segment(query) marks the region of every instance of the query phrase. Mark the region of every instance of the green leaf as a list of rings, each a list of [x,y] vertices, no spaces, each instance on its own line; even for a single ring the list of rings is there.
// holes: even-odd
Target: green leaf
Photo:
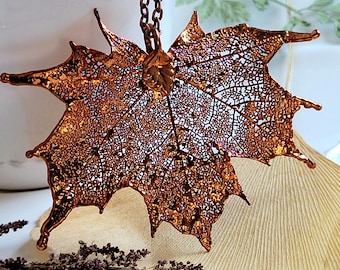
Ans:
[[[197,1],[198,0],[176,0],[176,1],[175,5],[178,6],[188,4],[190,4]]]
[[[324,12],[322,11],[318,11],[317,13],[318,19],[321,24],[326,24],[330,22],[329,16]]]
[[[283,28],[284,30],[288,30],[289,31],[293,30],[293,29],[295,26],[296,25],[294,21],[293,22],[292,20],[288,22]]]
[[[292,29],[296,26],[301,26],[306,27],[312,25],[309,22],[297,17],[292,17],[290,21],[285,25],[284,29],[287,30],[294,30]]]
[[[340,13],[340,3],[338,4],[337,4],[331,7],[332,11],[337,12],[335,13]]]
[[[324,6],[332,4],[334,1],[335,0],[315,0],[311,5],[310,7],[314,7],[318,6],[321,7],[319,6]]]
[[[335,23],[335,32],[337,37],[340,38],[340,20],[337,20],[333,23]]]
[[[200,17],[203,20],[211,16],[216,8],[216,5],[215,0],[204,0],[201,4],[196,7],[196,8],[199,13]]]
[[[306,27],[312,26],[311,25],[311,23],[307,21],[303,20],[299,22],[302,23],[299,25]]]
[[[227,22],[240,22],[247,21],[249,18],[249,13],[246,6],[238,1],[235,1],[221,0],[220,7],[217,11],[216,9],[216,14],[222,21]]]
[[[253,2],[258,9],[262,11],[266,9],[264,8],[266,8],[268,4],[268,0],[253,0]]]
[[[311,25],[309,22],[301,19],[296,18],[296,25],[303,26],[303,27],[307,27]]]

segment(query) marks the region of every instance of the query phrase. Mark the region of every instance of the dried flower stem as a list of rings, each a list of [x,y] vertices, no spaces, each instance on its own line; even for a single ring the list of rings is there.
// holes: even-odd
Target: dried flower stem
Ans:
[[[10,222],[6,224],[1,224],[0,227],[0,236],[9,232],[9,230],[17,231],[15,230],[20,229],[26,225],[29,222],[25,220],[17,220],[19,221],[11,222]]]
[[[11,259],[0,260],[0,269],[51,269],[55,270],[64,269],[94,269],[125,270],[138,270],[137,266],[137,262],[150,253],[147,249],[137,250],[131,250],[127,253],[121,250],[117,247],[112,247],[109,243],[101,248],[96,245],[88,245],[82,241],[79,241],[80,247],[77,253],[65,253],[57,255],[52,253],[49,260],[45,262],[28,262],[23,258],[17,257],[16,259],[10,258]],[[184,263],[180,262],[170,261],[168,264],[167,261],[159,261],[154,270],[202,270],[203,268],[201,264],[197,265],[196,266],[189,262]]]

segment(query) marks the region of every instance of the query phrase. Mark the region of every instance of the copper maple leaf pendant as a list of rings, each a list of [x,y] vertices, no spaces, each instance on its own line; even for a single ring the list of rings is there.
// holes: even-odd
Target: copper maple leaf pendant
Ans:
[[[189,23],[166,53],[160,49],[147,53],[133,43],[118,36],[106,29],[95,10],[99,25],[111,48],[110,55],[70,42],[72,54],[65,62],[53,68],[18,74],[1,74],[1,81],[17,85],[32,85],[44,87],[67,105],[63,117],[47,139],[26,154],[29,158],[34,156],[44,158],[48,168],[48,181],[53,195],[53,207],[41,230],[41,235],[36,246],[45,250],[50,232],[64,220],[74,207],[86,205],[96,205],[102,211],[114,193],[121,188],[130,187],[142,194],[147,207],[153,236],[161,222],[168,221],[180,232],[196,236],[207,251],[211,246],[211,227],[222,213],[225,201],[229,195],[237,195],[248,201],[243,193],[230,159],[236,157],[250,158],[265,163],[276,156],[282,155],[299,159],[313,169],[314,163],[301,154],[293,142],[292,117],[302,107],[320,109],[318,105],[293,96],[279,85],[268,73],[267,64],[283,43],[313,40],[319,36],[318,30],[309,34],[283,31],[267,31],[249,27],[244,24],[221,29],[205,35],[198,23],[198,14],[194,13]]]

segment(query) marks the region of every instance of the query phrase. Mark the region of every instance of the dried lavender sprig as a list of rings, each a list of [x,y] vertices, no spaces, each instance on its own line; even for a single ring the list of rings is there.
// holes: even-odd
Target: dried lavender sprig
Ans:
[[[20,229],[25,226],[28,222],[29,221],[23,220],[17,220],[19,221],[11,222],[10,222],[6,224],[1,224],[0,227],[0,235],[8,233],[11,228],[13,231],[17,231],[15,230]]]
[[[113,265],[128,267],[133,267],[137,266],[137,262],[151,252],[145,249],[139,250],[132,250],[126,255],[124,251],[120,251],[118,247],[111,247],[111,244],[109,243],[101,248],[94,244],[94,245],[87,246],[87,244],[79,240],[80,248],[78,254],[84,261],[89,255],[93,254],[97,255],[100,254],[110,259],[110,263],[113,267]]]
[[[75,269],[118,270],[138,270],[137,266],[137,262],[150,253],[147,249],[137,250],[131,250],[127,253],[121,250],[117,247],[112,247],[110,243],[100,248],[96,245],[88,245],[82,241],[79,241],[80,247],[77,253],[64,253],[57,255],[52,253],[49,260],[45,262],[28,262],[24,259],[19,257],[15,259],[0,260],[0,270],[7,269],[47,269],[56,270],[69,269],[67,270]],[[195,266],[189,262],[186,263],[171,261],[168,264],[167,261],[159,261],[157,265],[154,269],[157,270],[202,270],[203,268],[201,264]]]
[[[126,254],[117,247],[113,247],[109,244],[100,248],[96,245],[86,246],[88,245],[80,240],[80,247],[77,253],[63,253],[58,255],[50,254],[50,259],[45,262],[28,262],[24,259],[19,257],[15,259],[9,258],[11,259],[0,260],[0,269],[51,269],[56,270],[69,269],[93,269],[125,270],[137,270],[137,261],[145,257],[150,252],[145,249],[141,250],[130,250],[130,252]],[[96,255],[93,257],[89,258],[90,255]]]
[[[165,260],[161,260],[163,261],[158,261],[158,263],[154,269],[155,270],[203,270],[203,266],[201,264],[195,265],[190,262],[189,261],[185,263],[181,262],[171,261],[169,263]]]

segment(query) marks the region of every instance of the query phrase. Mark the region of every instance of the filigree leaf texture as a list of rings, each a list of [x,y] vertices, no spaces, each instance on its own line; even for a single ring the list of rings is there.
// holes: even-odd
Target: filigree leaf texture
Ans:
[[[299,33],[283,31],[270,31],[253,28],[243,24],[206,33],[199,26],[197,12],[193,13],[191,20],[172,45],[167,53],[160,49],[146,53],[135,44],[109,31],[101,21],[98,12],[94,10],[100,28],[111,48],[110,55],[70,42],[72,54],[65,62],[52,68],[19,74],[1,74],[1,81],[15,85],[31,85],[45,88],[66,104],[66,109],[60,121],[45,141],[26,153],[27,157],[39,157],[45,160],[48,170],[48,181],[53,195],[53,206],[47,219],[42,226],[37,246],[41,250],[46,248],[50,232],[64,220],[73,208],[80,206],[96,205],[101,213],[113,194],[121,188],[130,187],[136,190],[143,196],[149,215],[152,237],[163,220],[169,222],[181,233],[195,235],[206,250],[211,249],[211,228],[223,211],[224,203],[229,195],[238,195],[249,203],[243,192],[231,162],[231,157],[250,158],[266,164],[274,157],[283,155],[301,160],[311,168],[315,167],[314,163],[302,154],[293,143],[292,117],[302,107],[320,109],[319,105],[294,96],[280,86],[268,73],[267,63],[284,43],[306,41],[318,38],[319,32],[315,30],[310,33]]]

